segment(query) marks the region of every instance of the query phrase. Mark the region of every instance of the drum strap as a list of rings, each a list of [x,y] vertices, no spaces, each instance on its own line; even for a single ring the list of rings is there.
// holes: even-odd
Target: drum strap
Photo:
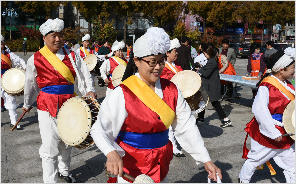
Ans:
[[[2,60],[8,64],[11,69],[11,60],[5,55],[1,53],[1,60]]]
[[[8,70],[10,69],[1,69],[1,75],[2,75]]]
[[[145,105],[153,111],[159,115],[161,120],[167,128],[169,128],[173,121],[175,117],[175,113],[158,95],[146,84],[138,77],[134,75],[132,75],[127,79],[122,82],[122,84],[128,87]]]
[[[122,65],[127,66],[127,64],[124,60],[119,57],[113,56],[116,61]]]
[[[84,48],[80,47],[80,51],[81,49],[86,55],[87,56],[91,54],[86,50],[88,49],[86,49],[83,47]]]
[[[278,89],[283,93],[292,101],[295,99],[295,95],[293,94],[276,79],[273,77],[269,76],[265,78],[264,78],[262,82],[262,83],[265,82],[269,83],[274,86]]]
[[[73,84],[74,84],[75,81],[70,69],[54,54],[50,51],[46,45],[39,51],[42,54],[53,67],[67,80]]]

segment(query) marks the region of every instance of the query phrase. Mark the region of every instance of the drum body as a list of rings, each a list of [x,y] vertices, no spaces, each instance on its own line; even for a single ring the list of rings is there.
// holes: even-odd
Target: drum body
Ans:
[[[294,100],[290,102],[285,109],[283,115],[283,123],[285,131],[289,134],[292,133],[296,134],[295,133],[295,100]],[[291,135],[293,136],[289,136],[294,140],[295,140],[295,135]]]
[[[126,67],[126,66],[119,64],[121,65],[119,65],[113,70],[112,77],[112,83],[114,87],[119,86],[117,85],[121,84],[122,80]]]
[[[179,72],[172,77],[171,81],[178,86],[178,87],[182,93],[183,96],[192,110],[193,114],[198,114],[198,113],[203,111],[208,103],[209,99],[209,98],[206,92],[201,86],[201,80],[200,76],[196,72],[189,70],[186,70]]]
[[[86,64],[88,69],[90,72],[94,70],[97,64],[97,58],[95,54],[89,54],[84,60]]]
[[[2,88],[10,95],[15,96],[22,95],[24,91],[25,81],[25,71],[19,68],[12,68],[8,70],[3,74],[1,81]]]
[[[76,96],[67,100],[62,106],[59,111],[57,118],[57,128],[60,136],[63,141],[70,146],[74,146],[78,148],[84,148],[91,147],[94,143],[93,139],[89,134],[92,126],[96,121],[99,110],[100,104],[94,99],[90,97],[80,97]]]

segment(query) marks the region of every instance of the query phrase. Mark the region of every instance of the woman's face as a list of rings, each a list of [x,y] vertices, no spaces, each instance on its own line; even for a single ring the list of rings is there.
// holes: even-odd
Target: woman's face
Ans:
[[[166,53],[167,55],[168,60],[171,61],[176,61],[178,53],[177,53],[176,49],[173,49],[170,53],[168,52]]]
[[[164,57],[163,53],[158,55],[145,57],[140,60],[136,57],[134,59],[136,65],[138,69],[138,71],[141,77],[144,82],[153,83],[157,83],[155,82],[159,79],[165,65],[164,61]],[[151,66],[154,65],[156,66]]]
[[[282,70],[282,77],[285,79],[290,79],[294,77],[295,73],[295,61],[293,64],[286,68],[286,70]]]
[[[208,59],[210,59],[210,56],[205,52],[203,52],[204,56]]]
[[[254,52],[257,54],[261,53],[260,52],[260,48],[256,48]]]
[[[121,49],[116,51],[115,50],[114,55],[117,57],[121,57],[123,53],[123,50]]]

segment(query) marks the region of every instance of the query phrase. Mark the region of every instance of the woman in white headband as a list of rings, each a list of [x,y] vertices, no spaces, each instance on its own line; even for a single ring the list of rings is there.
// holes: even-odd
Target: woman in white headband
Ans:
[[[119,42],[116,40],[113,44],[111,48],[112,51],[108,54],[108,56],[109,58],[105,60],[100,68],[100,70],[101,76],[106,84],[108,84],[106,92],[106,97],[114,88],[111,78],[114,70],[118,65],[122,65],[127,66],[127,61],[122,57],[123,53],[123,50],[121,50],[125,47],[125,43],[123,41]]]
[[[287,79],[295,78],[295,48],[288,48],[284,51],[278,51],[269,57],[264,59],[269,73],[266,74],[261,81],[253,103],[252,110],[254,117],[247,125],[246,132],[251,138],[251,152],[246,147],[246,139],[245,142],[243,152],[243,158],[247,159],[244,164],[239,175],[240,182],[245,183],[249,183],[253,174],[258,166],[262,165],[270,159],[273,158],[277,165],[282,168],[287,183],[295,183],[295,144],[291,137],[281,135],[286,134],[282,121],[284,110],[289,103],[295,99],[295,88]]]
[[[199,131],[195,123],[195,119],[191,112],[190,108],[175,84],[165,79],[160,78],[161,73],[165,65],[164,54],[170,49],[170,40],[168,34],[161,28],[153,27],[148,29],[146,33],[135,42],[134,47],[134,55],[135,69],[136,73],[125,80],[108,95],[101,104],[99,113],[96,121],[91,130],[91,134],[97,146],[107,157],[107,170],[112,174],[118,175],[118,183],[128,182],[122,177],[123,171],[135,177],[141,174],[145,174],[149,176],[156,182],[168,182],[167,176],[169,169],[169,164],[173,157],[172,145],[168,138],[168,128],[172,126],[176,137],[183,149],[192,155],[197,163],[203,163],[210,179],[217,179],[217,172],[222,177],[221,171],[211,160]]]

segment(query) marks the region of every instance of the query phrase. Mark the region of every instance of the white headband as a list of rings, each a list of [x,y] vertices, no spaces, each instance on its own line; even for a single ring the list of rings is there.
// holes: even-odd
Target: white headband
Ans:
[[[292,48],[290,47],[284,50],[285,54],[280,58],[279,59],[272,68],[272,71],[277,72],[281,69],[286,67],[292,62],[293,62],[294,59],[295,61],[295,48]]]
[[[164,30],[164,29],[156,27],[150,27],[144,35],[137,39],[135,43],[133,48],[134,56],[142,58],[143,57],[152,55],[165,54],[168,50],[170,47],[170,40],[169,36]]]
[[[64,28],[64,21],[60,19],[57,18],[53,20],[52,19],[48,19],[46,22],[41,25],[39,29],[42,35],[44,36],[48,33],[52,31],[57,32],[61,32]]]
[[[125,43],[123,41],[119,42],[116,40],[113,44],[111,48],[111,52],[108,54],[108,57],[112,57],[113,53],[114,52],[124,48],[125,47]]]
[[[86,40],[90,40],[90,36],[91,35],[87,34],[83,37],[82,38],[82,42]]]
[[[1,36],[1,42],[5,43],[4,42],[4,40],[5,40],[2,34]]]
[[[168,51],[173,50],[173,49],[181,47],[179,40],[176,38],[172,40],[170,40],[170,47]]]

